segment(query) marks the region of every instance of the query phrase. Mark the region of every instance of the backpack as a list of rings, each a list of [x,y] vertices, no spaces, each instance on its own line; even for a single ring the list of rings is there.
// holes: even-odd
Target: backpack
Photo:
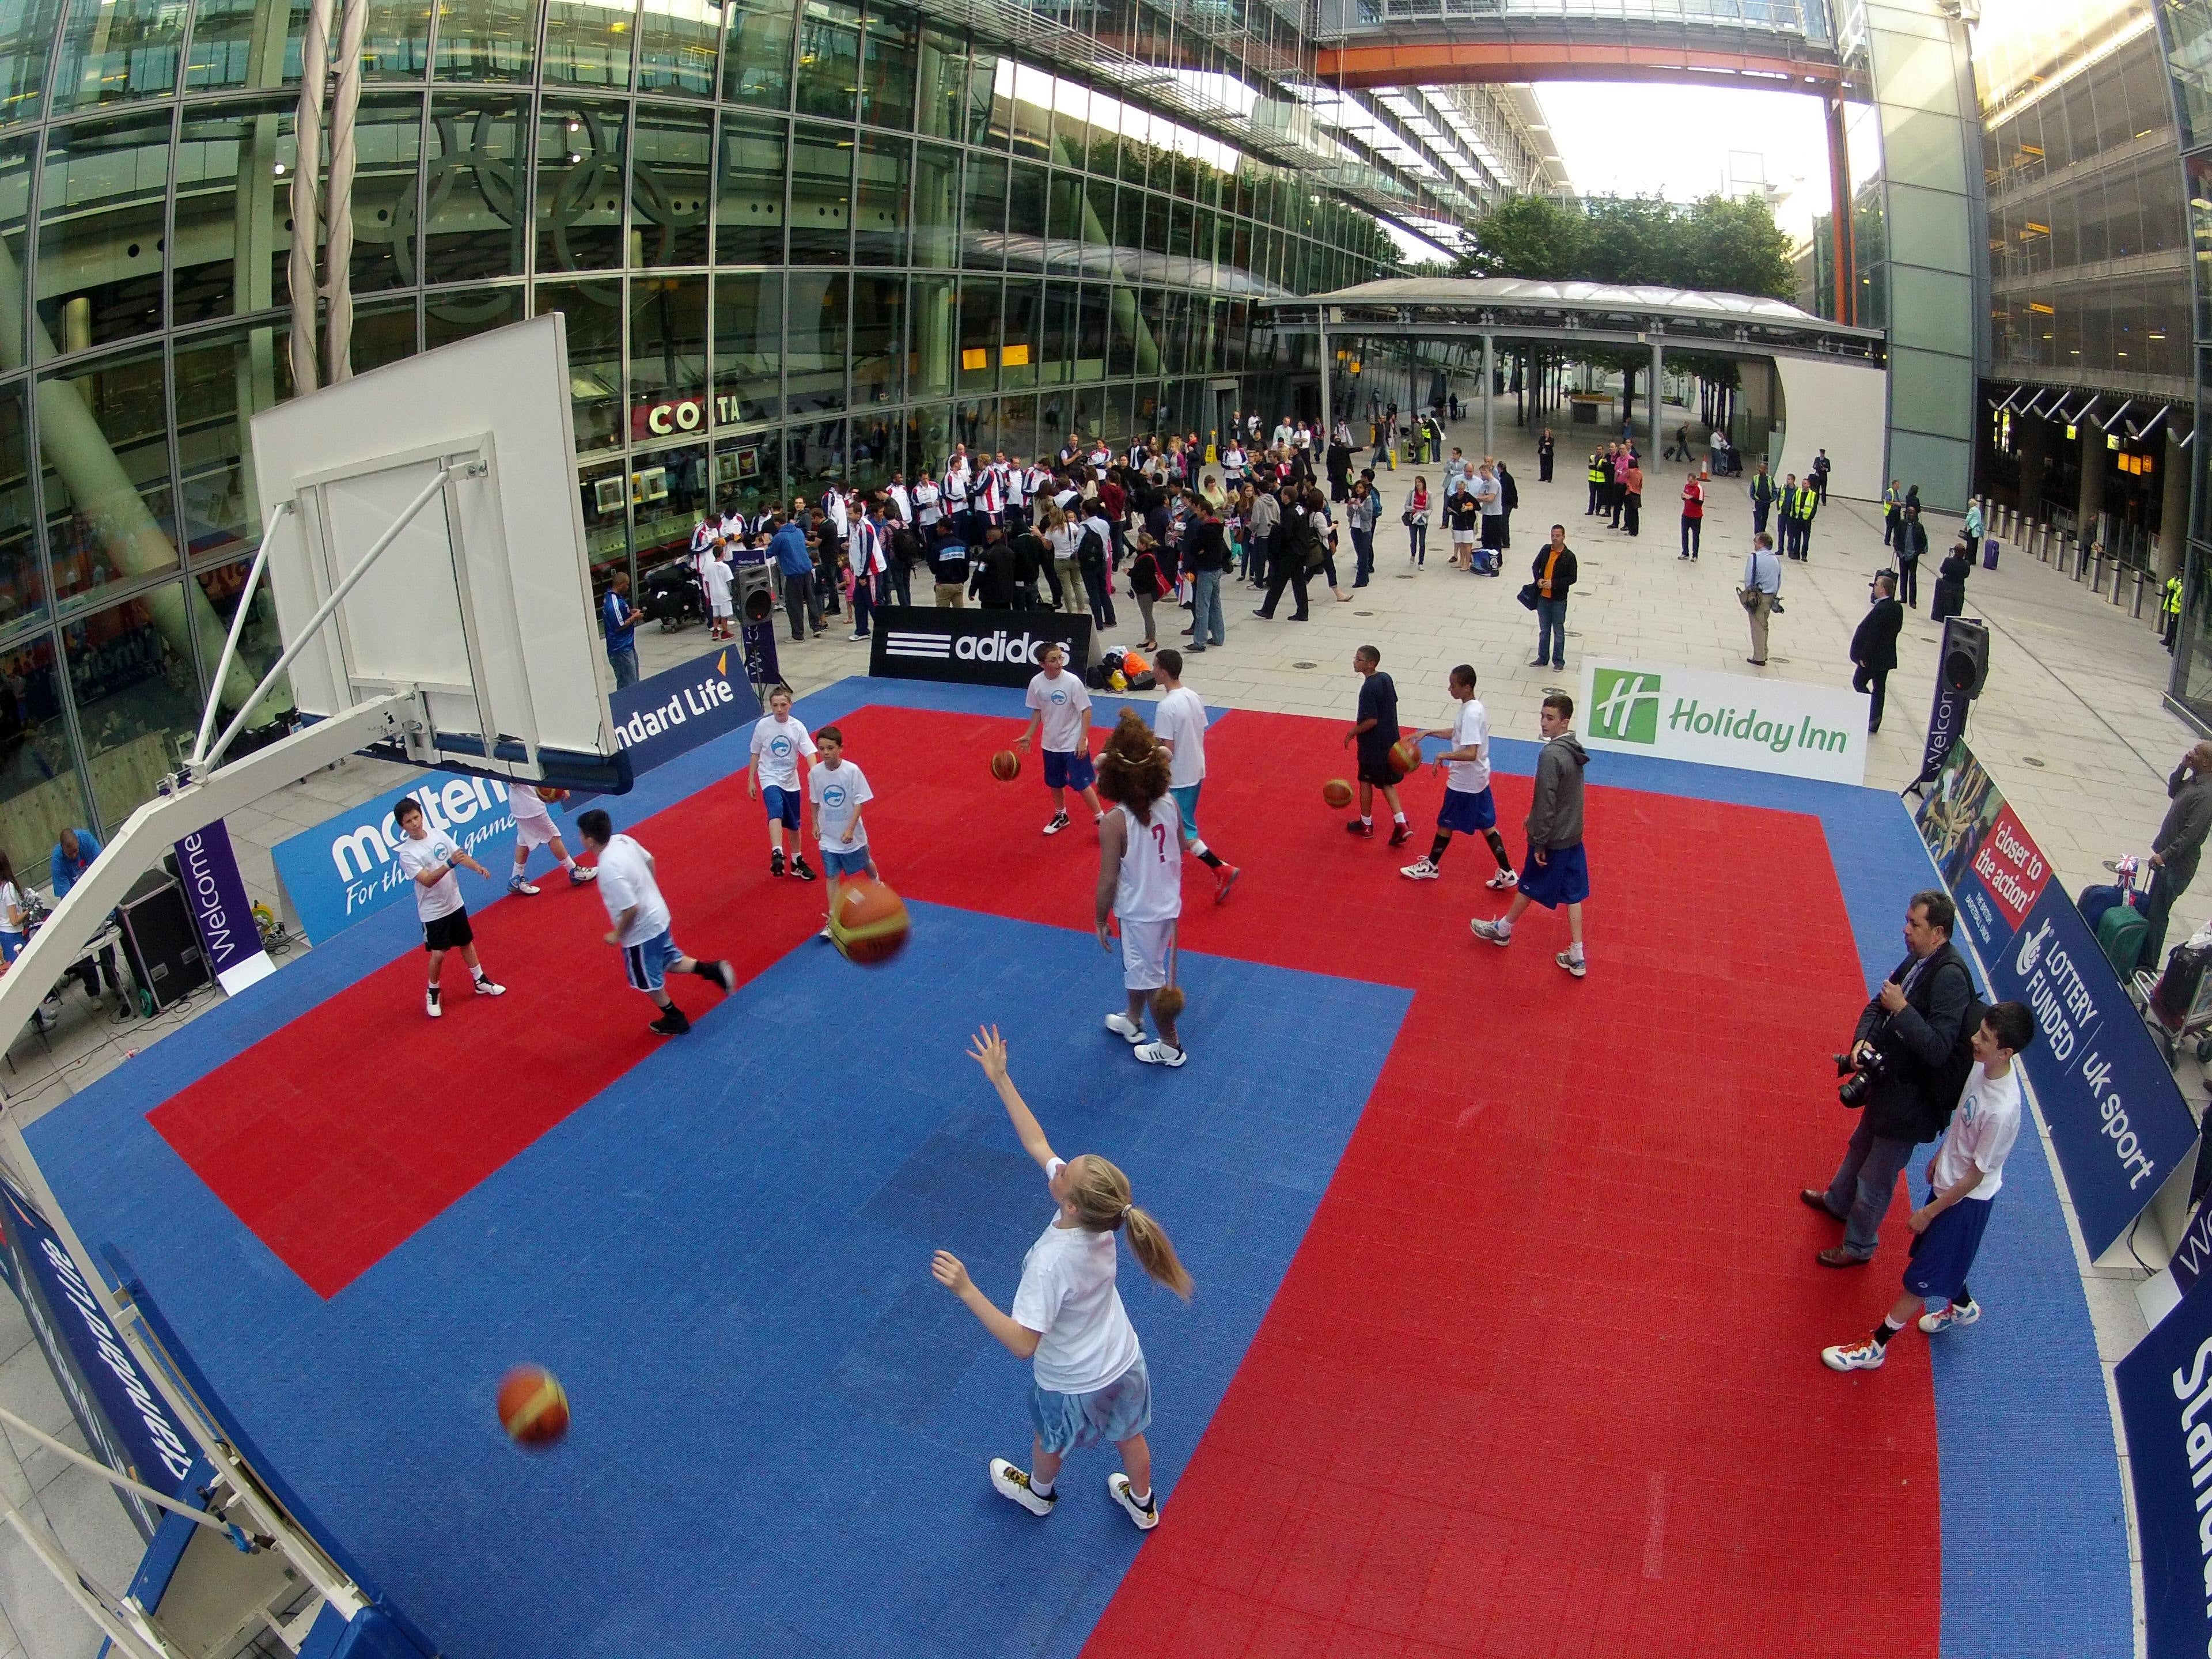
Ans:
[[[1104,547],[1097,530],[1085,528],[1078,544],[1076,556],[1079,567],[1086,571],[1095,572],[1103,570],[1106,562]]]
[[[1968,1080],[1975,1060],[1972,1049],[1972,1041],[1988,1015],[1991,1006],[1972,988],[1972,975],[1968,974],[1970,993],[1965,1017],[1950,1056],[1935,1071],[1927,1097],[1942,1103],[1942,1113],[1934,1124],[1934,1133],[1940,1133],[1948,1124]]]

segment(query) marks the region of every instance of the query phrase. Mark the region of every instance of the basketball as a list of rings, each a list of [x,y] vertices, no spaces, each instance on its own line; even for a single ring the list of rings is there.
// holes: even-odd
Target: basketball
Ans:
[[[993,775],[1000,781],[1012,781],[1019,774],[1021,764],[1019,755],[1012,750],[1002,750],[995,753],[991,758],[989,764]]]
[[[1423,761],[1419,739],[1407,737],[1393,745],[1389,752],[1390,763],[1395,773],[1401,776],[1418,769]]]
[[[1340,809],[1349,805],[1353,799],[1354,792],[1351,783],[1340,779],[1333,779],[1325,783],[1322,789],[1323,799],[1329,806]]]
[[[1185,994],[1178,986],[1170,985],[1153,993],[1152,999],[1152,1009],[1157,1020],[1171,1024],[1182,1014],[1186,1005]]]
[[[550,786],[538,786],[536,792],[541,800],[550,803],[557,803],[568,800],[570,793],[567,788]]]
[[[501,1422],[510,1437],[519,1444],[535,1449],[548,1447],[562,1439],[569,1427],[570,1412],[566,1393],[557,1378],[541,1366],[526,1364],[511,1369],[501,1380],[497,1396],[497,1408]]]
[[[910,925],[904,902],[886,884],[864,878],[852,878],[840,884],[830,921],[832,941],[847,959],[863,965],[877,965],[896,955],[908,943]]]

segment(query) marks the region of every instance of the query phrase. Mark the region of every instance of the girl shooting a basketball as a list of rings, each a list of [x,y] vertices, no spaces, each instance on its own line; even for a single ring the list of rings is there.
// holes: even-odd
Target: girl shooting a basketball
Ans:
[[[932,1275],[967,1305],[994,1338],[1035,1366],[1029,1407],[1034,1432],[1033,1464],[1027,1471],[996,1457],[988,1465],[994,1490],[1038,1516],[1049,1515],[1057,1504],[1056,1480],[1067,1451],[1110,1439],[1121,1454],[1123,1469],[1109,1477],[1109,1493],[1140,1529],[1150,1530],[1159,1519],[1146,1431],[1151,1420],[1149,1380],[1142,1350],[1116,1289],[1116,1231],[1126,1231],[1133,1253],[1149,1276],[1188,1301],[1193,1286],[1166,1234],[1133,1200],[1127,1176],[1095,1152],[1060,1159],[1009,1077],[1007,1046],[994,1027],[978,1031],[969,1052],[994,1085],[1023,1148],[1042,1168],[1059,1212],[1027,1253],[1010,1317],[975,1286],[960,1259],[942,1249],[933,1255]]]

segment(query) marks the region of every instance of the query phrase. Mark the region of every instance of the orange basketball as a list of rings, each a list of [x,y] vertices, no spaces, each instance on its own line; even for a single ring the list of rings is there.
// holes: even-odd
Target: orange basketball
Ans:
[[[540,1366],[527,1364],[511,1369],[501,1380],[497,1396],[497,1408],[501,1422],[510,1437],[519,1444],[535,1449],[547,1448],[562,1439],[569,1426],[570,1411],[564,1389],[554,1374]]]
[[[847,959],[863,965],[878,965],[898,953],[908,941],[910,921],[903,902],[886,884],[864,878],[851,878],[840,883],[830,920],[832,941]]]
[[[1000,781],[1010,781],[1018,777],[1021,766],[1020,757],[1013,750],[1002,750],[995,753],[991,758],[989,764],[993,775]]]
[[[1322,793],[1325,802],[1333,808],[1342,808],[1350,805],[1354,796],[1352,786],[1342,779],[1333,779],[1324,784]]]
[[[1182,1015],[1186,1005],[1185,994],[1178,986],[1170,985],[1152,993],[1152,1004],[1156,1018],[1171,1024]]]
[[[1390,763],[1395,773],[1401,776],[1418,769],[1423,761],[1419,739],[1407,737],[1393,746],[1389,752]]]
[[[550,786],[538,786],[536,792],[541,800],[550,803],[556,803],[565,801],[569,799],[570,792],[566,788]]]

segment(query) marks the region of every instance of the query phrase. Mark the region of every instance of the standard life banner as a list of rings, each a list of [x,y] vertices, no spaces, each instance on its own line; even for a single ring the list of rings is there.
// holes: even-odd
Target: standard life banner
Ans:
[[[278,844],[273,854],[279,876],[307,937],[318,942],[407,896],[407,883],[395,860],[401,836],[390,814],[401,798],[411,795],[421,803],[431,829],[450,834],[460,847],[495,872],[493,883],[464,871],[459,876],[465,902],[479,908],[504,893],[515,832],[507,785],[490,778],[422,771],[416,780]],[[744,674],[744,660],[726,647],[614,693],[610,701],[619,740],[630,755],[636,775],[758,717],[758,708]],[[578,796],[567,804],[567,811],[579,811],[588,797]],[[570,832],[570,852],[581,851]]]
[[[1869,698],[1845,689],[1601,659],[1585,659],[1581,685],[1579,734],[1586,747],[1856,785],[1863,782]]]
[[[1025,687],[1040,668],[1039,655],[1048,642],[1063,645],[1070,671],[1080,674],[1088,665],[1091,629],[1090,617],[1050,611],[965,610],[930,607],[890,607],[875,612],[870,675],[967,684]]]
[[[2126,1436],[2142,1553],[2147,1652],[2151,1659],[2199,1659],[2212,1644],[2212,1283],[2200,1279],[2166,1317],[2154,1327],[2117,1366],[2114,1379]]]
[[[2074,902],[1966,743],[1954,744],[1915,815],[1921,834],[1959,908],[1959,935],[1973,945],[1989,975],[1992,1000],[2023,1001],[2036,1015],[2039,1040],[2021,1057],[2051,1133],[2092,1257],[2110,1249],[2167,1179],[2197,1139],[2197,1126],[2170,1071]]]

